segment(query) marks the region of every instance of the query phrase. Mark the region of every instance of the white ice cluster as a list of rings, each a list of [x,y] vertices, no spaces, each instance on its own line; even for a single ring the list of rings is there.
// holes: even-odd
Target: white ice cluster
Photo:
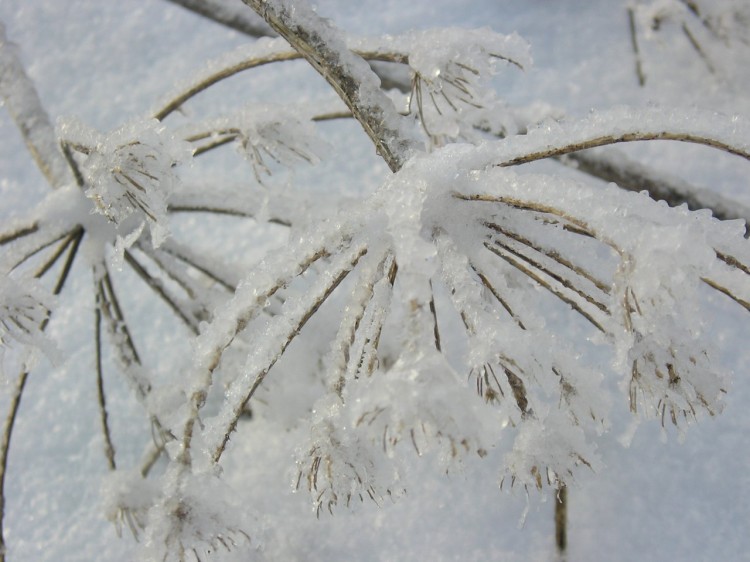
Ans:
[[[97,133],[79,122],[69,120],[61,121],[58,126],[60,136],[76,151],[86,155],[80,168],[86,196],[93,202],[93,212],[103,215],[113,225],[117,240],[116,246],[119,252],[131,246],[148,226],[153,247],[160,246],[169,235],[167,201],[179,182],[175,167],[189,156],[188,146],[176,138],[158,121],[146,119],[134,121],[106,134]]]

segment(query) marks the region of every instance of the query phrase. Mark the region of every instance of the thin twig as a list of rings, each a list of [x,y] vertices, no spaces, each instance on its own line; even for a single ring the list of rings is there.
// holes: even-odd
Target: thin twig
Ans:
[[[132,252],[126,250],[124,253],[124,259],[133,270],[159,298],[165,302],[168,306],[185,324],[195,335],[199,335],[199,320],[184,311],[175,298],[167,290],[163,283],[158,279],[152,276],[138,260],[133,256]]]
[[[705,64],[710,74],[716,74],[716,70],[711,62],[709,58],[695,37],[689,29],[687,25],[684,22],[682,25],[682,30],[696,52]]]
[[[301,59],[301,55],[295,51],[285,49],[259,58],[251,58],[240,62],[230,67],[224,68],[192,85],[172,99],[164,106],[154,113],[153,117],[159,121],[163,120],[190,99],[211,86],[242,71],[254,68],[276,62]]]
[[[63,242],[53,254],[42,266],[35,274],[34,277],[39,278],[43,277],[53,266],[56,262],[60,255],[64,253],[71,243],[77,240],[80,242],[80,238],[84,235],[84,230],[80,225],[77,228],[70,232]]]
[[[482,282],[484,286],[488,289],[493,296],[507,312],[518,326],[521,330],[526,330],[525,326],[519,317],[514,312],[505,300],[499,293],[486,275],[479,271],[475,265],[471,264],[471,268],[475,272]]]
[[[28,377],[30,371],[23,369],[18,378],[15,387],[11,396],[10,408],[3,427],[2,440],[0,443],[0,562],[5,562],[5,555],[6,549],[3,524],[4,518],[5,496],[5,478],[11,439],[17,414]]]
[[[12,231],[0,234],[0,246],[10,243],[21,238],[35,233],[39,231],[39,224],[35,222],[27,226],[18,227]]]
[[[236,284],[226,279],[215,271],[213,269],[210,264],[203,260],[200,264],[201,256],[195,256],[187,255],[191,252],[185,250],[173,242],[168,241],[158,249],[158,253],[164,253],[172,256],[183,263],[201,273],[233,294],[236,289]]]
[[[52,237],[44,240],[34,248],[28,251],[17,261],[12,265],[11,270],[15,270],[37,254],[42,251],[70,235],[70,232],[65,232],[61,233],[57,232],[53,232]],[[39,236],[40,238],[45,231],[39,231]],[[28,244],[29,240],[25,240],[26,245],[30,246],[32,244]]]
[[[637,32],[635,20],[634,8],[630,7],[627,10],[628,14],[629,26],[632,47],[634,52],[636,74],[638,79],[639,84],[642,88],[645,84],[646,78],[643,71],[641,57],[637,37]]]
[[[353,359],[352,349],[360,330],[361,322],[369,307],[374,295],[374,288],[383,274],[382,267],[385,261],[389,258],[389,254],[384,252],[380,257],[371,252],[366,261],[360,268],[360,273],[354,284],[354,288],[346,308],[346,314],[340,323],[330,352],[326,359],[329,371],[328,378],[329,390],[337,394],[342,399],[349,365]],[[375,267],[371,266],[372,262],[380,260]]]
[[[750,160],[750,150],[730,145],[718,139],[714,139],[691,133],[676,133],[668,131],[639,132],[635,131],[618,135],[607,135],[583,140],[579,142],[528,153],[497,164],[500,168],[518,165],[588,149],[617,143],[653,140],[668,140],[699,144],[712,147],[741,157]]]

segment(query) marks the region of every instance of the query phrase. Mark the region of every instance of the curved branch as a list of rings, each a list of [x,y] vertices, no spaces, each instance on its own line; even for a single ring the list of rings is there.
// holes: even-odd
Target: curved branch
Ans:
[[[192,85],[172,99],[163,107],[154,113],[154,118],[161,121],[177,109],[188,100],[218,82],[245,70],[276,62],[301,59],[301,56],[297,52],[290,50],[284,45],[280,43],[281,48],[277,51],[268,53],[264,56],[243,60],[231,66],[222,69],[204,78]]]
[[[625,142],[656,140],[669,140],[699,144],[715,148],[750,160],[750,149],[730,144],[719,139],[704,135],[685,132],[672,132],[667,130],[657,131],[636,131],[638,130],[617,135],[602,135],[559,146],[547,148],[519,156],[502,162],[497,166],[504,167],[522,164],[592,148]]]

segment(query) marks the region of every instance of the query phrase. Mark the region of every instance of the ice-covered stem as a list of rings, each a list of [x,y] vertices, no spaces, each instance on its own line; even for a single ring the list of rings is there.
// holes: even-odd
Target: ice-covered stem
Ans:
[[[625,142],[653,140],[668,140],[701,144],[722,150],[750,160],[750,147],[744,146],[736,146],[725,142],[719,138],[713,138],[709,135],[704,135],[688,132],[681,132],[655,129],[649,130],[646,124],[646,130],[641,130],[643,123],[634,124],[632,130],[618,134],[588,135],[589,137],[560,145],[547,147],[535,152],[530,152],[500,163],[499,166],[510,166],[522,164],[592,148]]]
[[[5,501],[4,488],[9,448],[17,412],[20,405],[21,398],[25,387],[29,372],[25,368],[18,378],[11,398],[11,402],[9,412],[4,425],[0,445],[0,562],[5,562],[5,543],[3,526]]]
[[[17,126],[31,154],[39,168],[52,187],[59,187],[70,181],[70,172],[66,161],[58,146],[54,129],[33,84],[24,69],[15,46],[7,38],[4,25],[0,21],[0,95],[11,117]]]
[[[146,269],[135,257],[132,252],[125,250],[124,255],[125,261],[131,268],[175,314],[195,335],[199,334],[199,320],[188,308],[183,306],[169,290],[162,281],[149,273]]]
[[[393,172],[398,171],[411,154],[419,150],[418,144],[406,119],[398,113],[392,102],[381,89],[378,79],[365,60],[348,49],[342,35],[333,25],[316,14],[306,2],[290,2],[286,0],[271,1],[267,0],[242,0],[265,19],[273,29],[283,37],[324,77],[353,113],[375,145],[378,152]]]

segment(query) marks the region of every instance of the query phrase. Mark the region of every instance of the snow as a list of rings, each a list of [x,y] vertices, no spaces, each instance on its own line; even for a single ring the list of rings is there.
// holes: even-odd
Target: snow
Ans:
[[[240,106],[273,108],[244,114],[246,141],[259,148],[267,137],[258,124],[270,116],[272,141],[295,138],[282,163],[324,161],[266,178],[258,190],[251,165],[216,154],[212,180],[175,184],[173,173],[200,176],[202,161],[188,171],[164,166],[147,174],[167,180],[149,183],[145,207],[159,220],[120,204],[108,171],[132,164],[120,150],[135,138],[149,137],[140,159],[172,146],[146,114],[201,73],[202,62],[235,48],[247,38],[157,0],[137,8],[83,2],[7,1],[0,14],[49,116],[74,115],[108,133],[89,142],[103,162],[87,171],[100,207],[69,186],[38,206],[42,181],[6,112],[0,112],[3,233],[42,218],[55,226],[1,251],[3,265],[15,263],[44,236],[52,240],[79,222],[112,241],[112,220],[138,219],[121,234],[154,228],[153,246],[143,236],[128,249],[164,261],[163,286],[181,285],[214,311],[196,340],[125,267],[113,274],[144,363],[167,375],[148,398],[147,410],[164,412],[164,425],[180,435],[189,416],[181,394],[213,385],[194,446],[214,449],[229,425],[237,423],[218,474],[198,468],[187,476],[158,464],[155,488],[181,492],[159,498],[137,475],[143,445],[150,443],[148,417],[114,369],[105,379],[120,471],[105,475],[93,378],[91,270],[76,265],[69,285],[55,304],[9,278],[0,289],[0,318],[29,295],[56,309],[45,337],[66,351],[68,362],[51,367],[44,361],[31,373],[11,448],[4,518],[9,560],[161,559],[161,536],[198,548],[202,559],[218,546],[223,558],[321,559],[552,560],[552,495],[537,494],[537,478],[574,473],[569,516],[569,560],[744,559],[750,544],[744,532],[750,496],[746,366],[746,311],[697,279],[703,276],[748,298],[744,278],[713,250],[748,264],[743,225],[652,203],[644,196],[594,184],[550,161],[511,171],[494,166],[533,150],[551,150],[611,133],[678,131],[748,150],[748,70],[730,58],[716,87],[699,56],[674,69],[658,58],[671,26],[643,36],[647,87],[637,88],[623,3],[476,2],[472,9],[448,0],[427,3],[319,1],[315,10],[345,32],[326,37],[347,42],[358,34],[404,33],[394,38],[429,37],[413,65],[432,73],[429,33],[407,31],[449,25],[445,52],[463,56],[459,25],[494,28],[475,35],[479,46],[509,38],[519,60],[527,54],[514,32],[530,41],[536,65],[522,73],[510,67],[476,89],[495,90],[502,117],[489,129],[509,133],[532,126],[530,135],[433,150],[391,177],[351,125],[320,124],[315,133],[300,119],[278,125],[276,105],[300,94],[306,109],[330,106],[331,98],[299,62],[250,71],[193,99],[165,122],[168,131],[186,122],[236,124]],[[524,276],[486,252],[483,241],[520,251],[523,245],[475,219],[511,226],[544,251],[577,250],[575,266],[615,281],[610,294],[551,259],[537,257],[551,272],[579,282],[621,316],[629,314],[619,297],[635,291],[642,309],[611,352],[608,339],[541,289],[529,290]],[[709,148],[664,142],[622,147],[626,155],[705,189],[747,208],[747,160]],[[653,376],[643,395],[665,396],[681,410],[700,393],[719,415],[691,419],[679,443],[655,420],[633,428],[623,371],[652,347],[650,370],[675,361],[694,369],[679,388]],[[547,369],[528,398],[535,417],[525,423],[517,401],[489,409],[474,389],[496,341],[504,341],[511,357],[529,372],[555,364],[562,378]],[[571,237],[504,204],[454,200],[453,193],[540,202],[582,222],[606,243]],[[163,231],[167,205],[201,206],[213,198],[256,219],[277,218],[300,225],[289,232],[244,225],[223,229],[199,213],[172,214]],[[117,532],[106,519],[156,504],[145,548]],[[741,2],[700,3],[732,46],[742,41]],[[294,339],[254,398],[253,418],[233,419],[268,362],[277,359],[271,335]],[[296,335],[312,303],[358,258],[358,267],[340,284],[349,294],[325,303]],[[230,57],[287,49],[278,39],[237,50]],[[433,351],[435,317],[450,330],[441,334],[451,362]],[[101,264],[111,249],[87,247],[89,264]],[[335,367],[329,380],[314,379],[318,360]],[[306,492],[315,457],[320,460],[318,488]],[[381,356],[369,370],[373,339],[382,333]],[[225,386],[233,404],[211,419]],[[670,338],[680,339],[675,358],[659,355]],[[388,279],[391,246],[399,264],[395,285]],[[479,280],[480,273],[492,281],[507,310]],[[211,363],[230,343],[241,349],[225,355],[214,373]],[[362,493],[367,501],[347,509],[343,497]],[[592,304],[580,302],[606,328],[611,324]],[[179,535],[172,535],[175,513],[186,513]],[[217,537],[229,537],[242,546],[227,552]],[[2,385],[0,407],[6,412],[10,387]],[[685,9],[671,17],[697,26]],[[498,382],[506,396],[514,393],[506,377]],[[331,209],[332,194],[343,194],[338,211]],[[20,342],[10,333],[9,361]],[[562,395],[563,377],[577,392]],[[551,326],[565,337],[543,337]],[[471,63],[485,65],[486,48]],[[221,248],[199,253],[213,239]],[[231,300],[224,285],[240,287]],[[227,2],[227,18],[241,10]],[[567,412],[588,421],[576,426]],[[438,312],[429,312],[434,291]]]

